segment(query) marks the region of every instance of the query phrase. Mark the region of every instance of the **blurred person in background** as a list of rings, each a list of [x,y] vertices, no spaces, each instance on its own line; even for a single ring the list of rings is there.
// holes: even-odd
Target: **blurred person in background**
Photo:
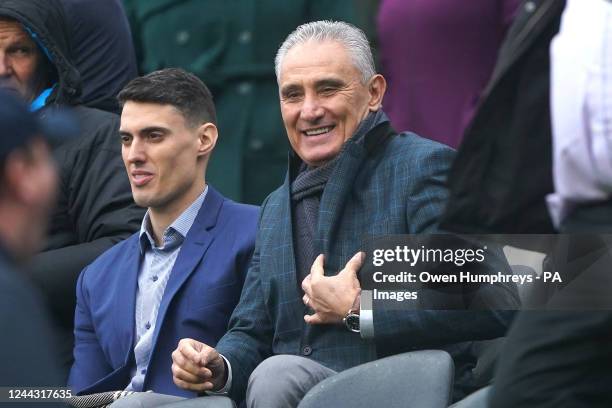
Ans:
[[[0,0],[0,88],[16,93],[29,103],[31,110],[39,111],[42,116],[50,115],[57,108],[70,107],[76,119],[80,136],[53,148],[53,153],[58,163],[60,180],[56,207],[50,222],[48,243],[42,252],[35,256],[28,269],[29,275],[41,289],[49,302],[57,328],[65,338],[60,342],[64,352],[62,359],[67,375],[72,359],[72,337],[76,283],[79,272],[106,249],[138,230],[144,211],[133,202],[129,182],[121,161],[119,137],[119,117],[111,113],[85,107],[79,103],[81,84],[80,76],[70,57],[69,40],[66,34],[67,23],[61,3],[57,0]]]
[[[124,0],[132,28],[141,74],[167,67],[180,67],[199,76],[211,89],[217,109],[220,138],[208,169],[208,178],[224,195],[232,199],[257,205],[283,181],[288,147],[279,110],[277,84],[274,72],[273,60],[278,46],[294,28],[304,22],[325,19],[343,20],[361,26],[366,19],[359,7],[361,0],[294,0],[285,2],[276,0],[159,0]]]
[[[527,0],[522,3],[503,43],[492,76],[480,98],[477,110],[466,131],[448,178],[450,197],[441,221],[441,228],[452,232],[494,234],[524,234],[528,233],[547,234],[555,232],[546,202],[546,196],[553,191],[552,172],[552,149],[550,107],[550,60],[548,48],[553,37],[557,34],[562,11],[565,4],[565,0]]]
[[[557,302],[564,299],[583,299],[595,302],[587,308],[574,301],[571,310],[522,313],[509,333],[505,351],[500,359],[496,381],[491,391],[490,406],[503,408],[520,406],[539,407],[608,407],[612,405],[612,395],[609,391],[612,360],[612,306],[610,302],[611,275],[609,266],[612,261],[609,236],[612,222],[612,2],[608,0],[568,0],[562,17],[560,31],[551,43],[551,103],[554,155],[554,193],[548,196],[552,218],[568,242],[561,260],[575,271],[570,284],[555,297]]]
[[[25,279],[21,266],[43,246],[45,233],[57,189],[58,175],[45,136],[42,123],[38,119],[16,95],[0,90],[0,325],[2,332],[0,339],[0,387],[63,387],[64,379],[59,368],[56,340],[49,323],[47,311],[35,288]],[[2,398],[7,397],[8,393],[2,392]],[[14,406],[24,406],[23,402]]]
[[[426,137],[457,148],[462,140],[464,130],[474,113],[478,100],[492,73],[500,46],[512,21],[520,0],[473,0],[469,1],[447,0],[381,0],[377,17],[377,26],[380,67],[389,84],[389,90],[383,102],[390,119],[398,129],[408,129]]]
[[[554,155],[553,168],[555,191],[548,200],[552,217],[557,227],[566,232],[610,232],[612,221],[612,84],[610,80],[612,73],[612,4],[605,0],[586,0],[578,1],[568,1],[560,32],[551,45],[552,70],[551,77],[551,99]]]
[[[71,53],[75,67],[81,75],[82,89],[80,100],[85,106],[118,113],[120,111],[116,98],[119,91],[132,79],[138,75],[135,53],[128,20],[121,0],[60,0],[65,12],[69,39],[71,46]]]

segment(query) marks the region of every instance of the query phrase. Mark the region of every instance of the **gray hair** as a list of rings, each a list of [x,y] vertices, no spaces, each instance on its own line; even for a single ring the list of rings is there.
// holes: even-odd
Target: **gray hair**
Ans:
[[[314,40],[319,42],[328,41],[336,41],[344,45],[352,60],[355,66],[362,75],[362,80],[364,84],[376,73],[372,53],[368,39],[364,32],[360,29],[346,22],[325,20],[306,23],[301,25],[288,36],[279,48],[275,58],[275,71],[278,82],[280,79],[280,69],[284,58],[289,50],[296,46],[304,43],[310,40]]]

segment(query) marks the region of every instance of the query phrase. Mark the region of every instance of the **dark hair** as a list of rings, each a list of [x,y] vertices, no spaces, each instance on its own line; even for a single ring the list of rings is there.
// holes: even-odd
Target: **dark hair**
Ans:
[[[173,106],[180,111],[191,126],[197,126],[208,121],[216,125],[216,114],[212,94],[203,82],[196,76],[180,68],[167,68],[150,73],[144,76],[133,79],[119,92],[117,99],[122,107],[127,101],[147,103],[153,103]]]

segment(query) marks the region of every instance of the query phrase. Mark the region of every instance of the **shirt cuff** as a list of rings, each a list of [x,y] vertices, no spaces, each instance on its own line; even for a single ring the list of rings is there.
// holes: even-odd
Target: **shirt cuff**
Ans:
[[[361,290],[360,309],[360,315],[359,319],[360,323],[360,334],[361,338],[366,339],[374,339],[374,333],[373,314],[372,305],[373,302],[372,297],[372,291],[368,290]]]
[[[226,395],[228,394],[232,384],[232,371],[230,362],[224,356],[220,354],[220,355],[223,359],[226,365],[228,374],[226,383],[225,384],[220,390],[216,391],[206,391],[205,393],[208,395]]]

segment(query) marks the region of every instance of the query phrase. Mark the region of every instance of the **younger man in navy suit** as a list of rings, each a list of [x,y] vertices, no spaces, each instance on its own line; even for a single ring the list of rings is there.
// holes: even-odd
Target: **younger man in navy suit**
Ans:
[[[139,232],[113,247],[84,269],[78,281],[75,326],[76,343],[69,385],[81,395],[113,390],[152,391],[175,396],[194,397],[195,393],[180,389],[173,383],[170,356],[179,340],[186,337],[202,339],[208,344],[215,344],[226,331],[228,319],[239,299],[246,271],[253,251],[258,211],[257,207],[235,203],[223,197],[205,181],[205,171],[218,137],[214,105],[209,90],[197,77],[179,69],[165,69],[133,80],[117,96],[123,107],[120,130],[123,160],[128,174],[135,203],[148,209]]]

